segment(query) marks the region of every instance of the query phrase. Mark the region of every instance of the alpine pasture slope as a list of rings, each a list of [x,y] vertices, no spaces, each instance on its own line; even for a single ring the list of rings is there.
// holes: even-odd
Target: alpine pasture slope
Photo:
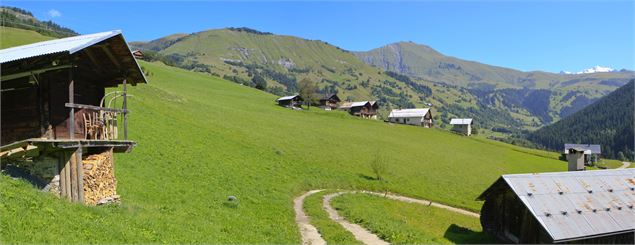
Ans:
[[[389,124],[352,117],[343,112],[317,110],[295,111],[275,106],[273,95],[211,76],[154,63],[140,62],[149,75],[149,83],[131,88],[129,136],[139,144],[130,154],[117,154],[115,169],[122,203],[118,205],[91,207],[70,203],[34,189],[27,182],[0,175],[0,241],[6,243],[299,243],[300,237],[294,220],[293,199],[308,189],[327,188],[386,190],[408,196],[423,198],[476,211],[480,209],[481,203],[473,200],[501,174],[558,171],[566,170],[566,163],[557,159],[557,154],[528,149],[483,139],[463,137],[441,130]],[[387,171],[382,182],[375,181],[369,163],[377,157],[384,159]],[[238,204],[227,204],[226,199],[231,195],[238,197]]]

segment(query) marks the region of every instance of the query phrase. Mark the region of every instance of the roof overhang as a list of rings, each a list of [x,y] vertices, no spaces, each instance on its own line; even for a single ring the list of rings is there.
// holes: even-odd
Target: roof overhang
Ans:
[[[57,69],[76,67],[77,65],[70,61],[66,64],[59,64],[58,60],[80,55],[84,59],[88,60],[90,57],[90,62],[106,62],[111,63],[118,68],[119,75],[111,77],[117,83],[122,83],[125,78],[129,84],[135,85],[138,83],[147,83],[146,77],[127,44],[122,34],[119,30],[104,32],[52,40],[14,47],[6,49],[0,50],[0,63],[2,66],[2,81],[7,81],[27,76],[35,75]],[[112,73],[112,69],[105,68],[95,63],[91,69],[104,69],[103,73]],[[92,53],[97,49],[104,53],[104,59],[96,59]]]

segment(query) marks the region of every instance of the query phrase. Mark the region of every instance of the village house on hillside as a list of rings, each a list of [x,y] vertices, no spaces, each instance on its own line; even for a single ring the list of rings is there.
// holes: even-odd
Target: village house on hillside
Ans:
[[[607,170],[503,175],[497,181],[478,197],[478,200],[485,201],[481,210],[481,223],[484,231],[506,242],[527,244],[546,243],[617,244],[632,244],[635,238],[635,169],[624,169],[622,170]]]
[[[391,111],[388,118],[389,122],[394,123],[413,125],[429,128],[433,127],[433,121],[431,112],[429,108],[425,108],[421,109],[396,109]]]
[[[378,103],[375,101],[362,101],[358,102],[349,102],[343,103],[339,108],[340,110],[344,110],[348,112],[352,115],[370,119],[377,119],[377,111],[379,107]]]
[[[451,119],[450,123],[452,126],[452,131],[454,131],[464,135],[469,136],[473,133],[472,132],[473,119],[469,118],[453,118],[455,119]]]
[[[320,108],[321,108],[325,110],[333,110],[338,108],[338,105],[341,101],[337,94],[327,94],[319,100]]]
[[[591,166],[598,162],[600,158],[601,152],[601,146],[596,144],[572,144],[566,143],[568,144],[564,144],[564,153],[568,159],[570,154],[572,154],[569,149],[577,149],[577,151],[583,153],[583,161],[586,166]]]
[[[292,95],[290,96],[286,96],[278,98],[276,101],[280,107],[281,106],[291,108],[301,108],[302,106],[303,98],[299,95]]]
[[[143,72],[137,63],[120,31],[110,31],[42,42],[0,50],[1,76],[2,81],[1,102],[0,162],[3,170],[10,174],[19,172],[30,181],[45,190],[73,201],[90,204],[96,204],[117,198],[113,153],[131,151],[136,143],[128,139],[128,97],[127,86],[146,82]],[[106,88],[117,88],[121,84],[121,89],[106,93]]]

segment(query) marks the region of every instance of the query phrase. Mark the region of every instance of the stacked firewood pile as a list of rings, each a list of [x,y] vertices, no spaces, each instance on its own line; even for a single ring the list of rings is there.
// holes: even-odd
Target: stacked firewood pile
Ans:
[[[98,204],[101,200],[110,198],[116,196],[118,197],[116,193],[116,179],[114,174],[113,161],[113,156],[112,151],[107,151],[102,153],[90,155],[83,160],[83,169],[84,167],[83,177],[84,199],[86,204],[94,205]]]

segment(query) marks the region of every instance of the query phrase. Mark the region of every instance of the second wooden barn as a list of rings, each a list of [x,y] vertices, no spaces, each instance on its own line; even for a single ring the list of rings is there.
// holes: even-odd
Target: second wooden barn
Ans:
[[[635,224],[635,169],[625,169],[623,170],[606,170],[503,175],[477,199],[485,201],[481,211],[481,223],[484,231],[506,242],[529,244],[541,243],[632,244],[634,240]]]

